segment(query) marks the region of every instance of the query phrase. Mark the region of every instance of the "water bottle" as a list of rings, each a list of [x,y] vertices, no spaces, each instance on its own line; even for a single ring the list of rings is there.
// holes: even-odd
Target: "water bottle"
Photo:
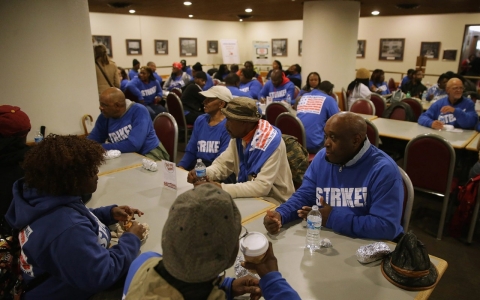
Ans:
[[[320,234],[322,222],[322,217],[317,205],[313,205],[312,210],[308,213],[307,220],[307,229],[306,244],[306,248],[311,249],[309,250],[314,251],[320,248]]]
[[[421,99],[426,101],[427,99],[426,100],[427,96],[427,91],[425,90],[422,94],[422,95]]]
[[[196,162],[195,168],[196,176],[198,181],[206,181],[206,167],[204,163],[203,164],[202,159],[198,158],[200,159],[197,159],[197,164]]]
[[[41,132],[39,131],[37,131],[36,135],[34,137],[35,144],[36,142],[37,144],[41,142],[43,140],[43,136]]]
[[[406,98],[410,98],[411,96],[410,92],[407,92],[406,97]]]

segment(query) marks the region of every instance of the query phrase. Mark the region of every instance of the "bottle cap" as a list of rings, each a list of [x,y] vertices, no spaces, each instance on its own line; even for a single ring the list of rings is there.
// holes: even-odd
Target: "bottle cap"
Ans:
[[[267,239],[262,233],[258,232],[249,232],[240,242],[240,248],[241,252],[245,255],[254,257],[255,256],[259,256],[263,254],[268,250],[269,244]]]
[[[313,205],[312,208],[312,210],[318,210],[319,209],[317,205]]]

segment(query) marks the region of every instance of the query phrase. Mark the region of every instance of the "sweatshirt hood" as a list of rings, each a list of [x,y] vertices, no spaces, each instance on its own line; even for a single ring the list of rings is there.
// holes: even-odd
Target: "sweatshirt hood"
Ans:
[[[24,178],[16,181],[13,187],[13,200],[5,216],[6,220],[13,228],[20,230],[45,214],[56,209],[58,207],[64,206],[70,203],[77,203],[81,201],[81,196],[66,196],[58,197],[41,194],[35,189],[27,188],[24,182]]]
[[[283,71],[282,73],[282,81],[281,86],[285,85],[286,83],[290,82],[290,79],[286,77],[285,73]]]

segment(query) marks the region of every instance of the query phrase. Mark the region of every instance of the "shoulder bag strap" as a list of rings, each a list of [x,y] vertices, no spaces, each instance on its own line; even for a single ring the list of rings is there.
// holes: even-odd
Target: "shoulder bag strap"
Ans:
[[[112,83],[111,83],[103,69],[98,63],[99,62],[95,61],[96,64],[102,73],[104,77],[110,86],[111,87],[113,87]]]

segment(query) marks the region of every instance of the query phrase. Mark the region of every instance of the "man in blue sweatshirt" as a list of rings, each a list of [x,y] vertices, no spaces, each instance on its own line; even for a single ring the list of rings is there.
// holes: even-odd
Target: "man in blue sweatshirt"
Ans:
[[[203,87],[203,91],[207,91],[208,90],[212,87],[214,86],[213,80],[211,76],[207,73],[205,73],[206,77],[205,85]],[[192,77],[195,78],[196,71],[197,72],[203,72],[203,67],[201,63],[199,62],[198,62],[192,66]],[[188,82],[190,83],[186,85],[188,86],[190,84],[194,84],[192,82]],[[183,88],[182,89],[183,91]]]
[[[231,93],[234,98],[239,97],[244,97],[251,98],[253,99],[251,94],[248,92],[241,91],[239,88],[240,81],[240,77],[237,74],[233,73],[228,74],[224,79],[226,88],[230,90]]]
[[[128,75],[130,80],[134,79],[137,75],[138,77],[138,71],[140,67],[140,63],[137,59],[133,59],[132,63],[133,67],[134,68],[130,69]]]
[[[263,87],[257,98],[263,102],[267,96],[271,97],[273,101],[285,101],[293,106],[295,103],[295,99],[294,95],[295,91],[295,86],[285,75],[282,70],[278,69],[272,72],[271,76],[271,80],[266,83]]]
[[[382,151],[371,145],[366,137],[367,127],[363,118],[351,112],[341,112],[331,117],[327,122],[325,128],[325,148],[320,150],[307,170],[301,187],[293,194],[291,198],[273,211],[268,211],[264,219],[264,224],[267,230],[272,234],[278,233],[281,226],[299,218],[305,218],[313,205],[321,206],[320,211],[322,215],[322,225],[333,230],[338,233],[352,237],[359,238],[393,240],[403,232],[401,221],[403,202],[403,185],[401,175],[395,162]]]
[[[240,91],[246,92],[250,94],[253,98],[254,99],[258,99],[258,95],[262,88],[263,87],[261,83],[255,78],[254,77],[255,72],[251,69],[243,68],[239,73],[240,82],[239,87]]]
[[[162,243],[163,255],[155,252],[147,252],[140,255],[131,265],[125,283],[123,296],[125,300],[138,299],[230,299],[247,293],[251,293],[251,299],[257,299],[260,294],[260,288],[265,299],[300,299],[299,295],[295,292],[278,271],[277,261],[273,254],[271,242],[266,255],[259,264],[251,267],[256,268],[261,277],[260,281],[250,276],[234,279],[220,274],[234,264],[239,248],[239,240],[242,236],[241,215],[235,203],[229,194],[211,184],[203,184],[178,196],[171,208],[162,233]]]
[[[118,150],[123,153],[136,152],[149,158],[155,160],[169,160],[169,156],[167,152],[156,136],[151,119],[147,110],[143,105],[125,99],[123,92],[116,88],[111,87],[105,90],[100,96],[100,109],[101,113],[98,118],[93,129],[89,135],[88,138],[102,144],[104,150]]]
[[[452,78],[447,82],[446,91],[448,96],[438,100],[430,106],[430,108],[419,117],[418,122],[420,125],[436,129],[442,129],[444,124],[452,125],[456,128],[469,129],[473,129],[477,123],[478,119],[474,104],[471,100],[463,96],[464,87],[462,81],[457,78]]]

